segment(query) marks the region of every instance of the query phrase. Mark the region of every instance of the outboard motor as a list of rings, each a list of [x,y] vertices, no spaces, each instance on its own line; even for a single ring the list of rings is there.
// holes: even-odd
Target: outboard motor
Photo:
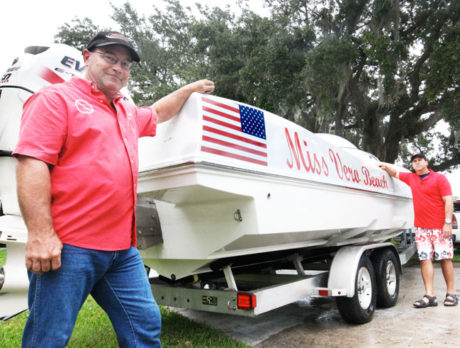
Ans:
[[[43,87],[52,84],[63,82],[75,75],[81,75],[85,67],[81,54],[78,50],[63,44],[56,44],[48,47],[40,46],[32,46],[25,49],[24,54],[14,59],[11,65],[1,77],[0,86],[0,171],[1,178],[0,183],[0,197],[4,214],[20,215],[17,203],[15,184],[15,161],[10,158],[18,139],[23,104],[31,95]]]
[[[11,156],[18,140],[23,104],[31,95],[43,87],[68,80],[73,76],[81,76],[85,68],[81,52],[69,46],[61,44],[54,44],[49,46],[35,46],[27,47],[22,55],[14,59],[10,67],[1,75],[0,86],[0,200],[3,213],[0,217],[0,249],[6,246],[7,254],[6,264],[0,268],[0,320],[5,320],[27,309],[27,296],[28,282],[26,269],[24,265],[24,247],[27,240],[27,231],[21,216],[17,199],[15,170],[16,166],[16,159]]]

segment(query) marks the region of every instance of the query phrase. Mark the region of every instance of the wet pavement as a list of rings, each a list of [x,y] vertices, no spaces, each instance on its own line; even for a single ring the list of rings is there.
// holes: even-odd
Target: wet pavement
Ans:
[[[351,325],[341,319],[334,300],[325,298],[302,301],[264,314],[255,318],[245,318],[228,315],[187,310],[178,310],[184,315],[192,319],[223,331],[227,335],[257,348],[302,347],[447,347],[458,347],[460,340],[460,306],[451,308],[443,306],[445,291],[445,284],[439,264],[435,264],[435,288],[439,306],[422,309],[414,309],[412,303],[423,296],[424,290],[419,268],[417,262],[404,267],[398,303],[392,308],[376,310],[372,322],[361,325]],[[460,263],[455,263],[455,292],[460,295]]]

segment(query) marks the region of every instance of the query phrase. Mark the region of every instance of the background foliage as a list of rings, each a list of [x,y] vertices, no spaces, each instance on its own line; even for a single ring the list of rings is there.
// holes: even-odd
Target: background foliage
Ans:
[[[240,10],[237,15],[229,9],[211,8],[198,5],[193,9],[182,6],[179,0],[165,0],[167,5],[163,11],[153,5],[151,14],[138,14],[127,1],[122,7],[113,7],[113,17],[125,35],[135,42],[143,61],[133,69],[130,88],[137,103],[143,105],[149,104],[185,83],[206,77],[216,82],[216,94],[256,106],[292,120],[314,132],[329,132],[345,137],[361,148],[388,162],[400,160],[406,163],[411,152],[422,151],[432,158],[431,167],[436,170],[452,169],[460,165],[460,119],[459,115],[460,83],[460,0],[266,0],[270,15],[264,18],[251,10],[249,1],[238,0]],[[87,17],[62,26],[55,40],[82,49],[99,28]],[[442,120],[445,130],[441,133],[435,126]]]

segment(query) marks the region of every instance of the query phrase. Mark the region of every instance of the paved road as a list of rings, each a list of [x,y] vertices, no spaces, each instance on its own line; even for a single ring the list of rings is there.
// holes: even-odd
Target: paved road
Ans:
[[[435,277],[435,288],[440,306],[416,310],[412,305],[413,301],[420,298],[424,292],[418,264],[418,263],[404,267],[398,304],[393,308],[377,310],[372,321],[364,325],[354,326],[342,321],[334,300],[322,299],[299,302],[254,318],[243,318],[226,315],[187,310],[179,310],[187,317],[219,329],[228,335],[257,348],[302,347],[406,347],[454,347],[460,345],[460,306],[452,308],[443,307],[442,303],[445,293],[445,286],[440,267],[436,266]],[[460,295],[460,264],[457,263],[455,272],[456,280],[456,293]]]

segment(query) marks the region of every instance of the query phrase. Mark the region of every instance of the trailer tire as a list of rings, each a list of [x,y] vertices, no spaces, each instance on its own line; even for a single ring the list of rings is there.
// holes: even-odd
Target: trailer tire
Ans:
[[[394,306],[398,300],[399,292],[400,277],[397,260],[395,255],[390,249],[386,249],[378,253],[374,259],[374,265],[376,274],[377,294],[377,306],[384,308],[388,308]]]
[[[348,322],[354,324],[363,324],[369,322],[372,318],[375,309],[376,301],[376,283],[374,269],[370,260],[367,256],[363,255],[360,260],[358,266],[355,281],[355,293],[353,297],[337,297],[336,300],[338,309],[343,319]]]

